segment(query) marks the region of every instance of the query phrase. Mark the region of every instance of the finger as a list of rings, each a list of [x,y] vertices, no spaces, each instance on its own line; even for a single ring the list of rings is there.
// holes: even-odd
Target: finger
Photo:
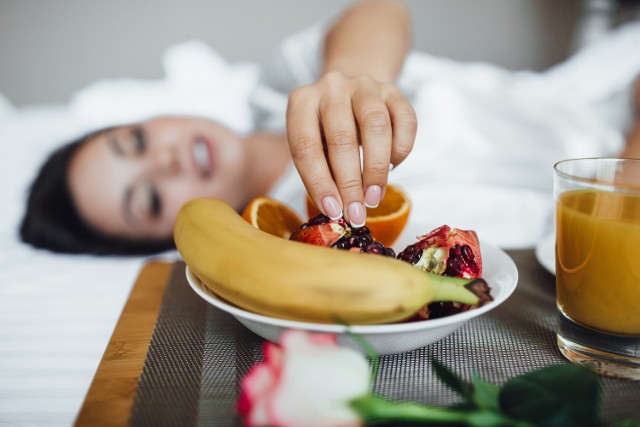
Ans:
[[[356,126],[351,106],[350,94],[346,91],[335,88],[320,106],[321,120],[326,141],[330,165],[345,211],[346,218],[355,228],[364,225],[366,218],[366,213],[363,203],[362,174]]]
[[[366,88],[361,88],[354,93],[352,100],[353,109],[360,135],[363,149],[363,179],[365,205],[369,207],[378,207],[383,190],[386,186],[392,149],[392,127],[389,113],[379,91],[371,86]]]
[[[312,200],[321,212],[332,219],[341,218],[343,209],[338,190],[333,180],[325,155],[319,123],[319,118],[317,106],[307,92],[301,90],[293,92],[290,96],[287,111],[287,139],[294,164]]]
[[[393,139],[390,160],[391,165],[394,168],[404,161],[410,153],[414,145],[417,131],[417,118],[414,110],[404,96],[397,89],[386,95],[386,105],[389,112],[393,131]]]

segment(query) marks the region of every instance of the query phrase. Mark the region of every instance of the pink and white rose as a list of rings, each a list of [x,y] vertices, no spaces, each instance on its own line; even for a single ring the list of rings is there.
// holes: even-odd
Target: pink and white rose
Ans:
[[[301,331],[289,330],[283,334],[278,345],[265,341],[263,362],[254,366],[242,381],[240,398],[237,407],[238,411],[244,415],[246,424],[250,426],[301,426],[308,427],[351,426],[360,425],[360,416],[348,405],[351,400],[368,395],[370,383],[370,372],[369,365],[365,358],[354,350],[339,346],[335,334],[315,334]]]

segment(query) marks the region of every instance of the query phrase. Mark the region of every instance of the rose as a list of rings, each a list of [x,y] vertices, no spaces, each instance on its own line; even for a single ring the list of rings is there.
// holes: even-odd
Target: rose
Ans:
[[[266,425],[273,426],[348,426],[360,424],[360,417],[350,406],[350,401],[369,394],[370,372],[368,361],[354,350],[338,346],[336,335],[307,333],[302,331],[288,330],[281,336],[280,345],[264,342],[264,360],[252,368],[242,381],[240,398],[237,407],[238,411],[244,415],[246,424],[252,426]]]
[[[511,378],[501,387],[485,382],[476,373],[470,383],[436,360],[432,361],[435,374],[463,398],[464,404],[441,408],[413,402],[396,402],[370,393],[371,376],[367,360],[357,352],[338,346],[336,336],[289,330],[282,334],[280,345],[264,343],[264,361],[254,366],[242,381],[240,398],[236,409],[245,416],[245,424],[251,426],[324,426],[354,426],[364,422],[387,421],[421,421],[423,425],[448,424],[482,427],[521,427],[546,426],[579,427],[596,424],[600,395],[597,375],[585,368],[572,364],[554,365]],[[379,363],[378,355],[361,339],[362,346],[372,358],[374,374]],[[640,426],[640,422],[624,420],[615,426]]]

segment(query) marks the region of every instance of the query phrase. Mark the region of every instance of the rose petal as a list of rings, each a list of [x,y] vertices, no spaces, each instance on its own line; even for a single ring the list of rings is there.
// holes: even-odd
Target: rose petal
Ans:
[[[284,359],[280,378],[278,378],[269,410],[270,417],[280,425],[293,426],[323,426],[359,424],[359,417],[347,404],[354,398],[367,394],[369,386],[369,366],[365,358],[355,351],[337,346],[335,339],[318,338],[312,334],[297,331],[283,335],[281,340],[284,352]]]
[[[312,334],[309,334],[312,342],[319,345],[338,345],[337,336],[334,334],[325,334],[316,333]]]
[[[264,349],[264,361],[253,368],[243,380],[241,395],[237,406],[245,415],[246,425],[293,426],[315,427],[360,425],[360,421],[357,414],[347,405],[351,399],[368,394],[369,389],[369,366],[365,358],[355,351],[338,346],[336,336],[332,334],[315,334],[292,330],[284,332],[280,338],[280,346],[265,342]]]
[[[262,396],[264,397],[253,402],[252,408],[249,416],[245,418],[245,424],[247,427],[258,426],[275,426],[277,425],[274,420],[269,414],[269,409],[271,398],[271,396]]]
[[[282,355],[283,351],[281,346],[265,341],[263,345],[263,350],[264,360],[263,362],[279,370],[282,363]]]
[[[251,369],[244,378],[241,384],[241,393],[237,408],[242,413],[247,413],[250,411],[254,401],[267,393],[272,389],[274,381],[274,376],[270,368],[266,365],[262,364],[258,364]]]
[[[333,347],[337,347],[338,345],[337,337],[335,334],[321,333],[314,333],[297,330],[287,330],[281,335],[280,340],[281,347],[286,351],[296,351],[300,348]]]
[[[279,347],[266,341],[263,349],[265,356],[264,361],[255,365],[251,369],[242,380],[240,396],[236,406],[237,411],[243,414],[250,414],[249,420],[255,418],[261,422],[255,425],[263,425],[269,421],[266,417],[267,415],[267,402],[270,398],[276,384],[276,379],[280,376],[282,357],[281,355],[282,351]]]

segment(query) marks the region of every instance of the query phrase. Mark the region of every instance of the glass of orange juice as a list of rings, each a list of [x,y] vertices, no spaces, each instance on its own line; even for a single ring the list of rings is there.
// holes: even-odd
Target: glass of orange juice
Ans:
[[[556,297],[559,321],[557,337],[558,346],[563,355],[572,362],[586,366],[603,375],[640,379],[640,159],[586,158],[560,161],[554,167],[554,195],[556,206]]]

